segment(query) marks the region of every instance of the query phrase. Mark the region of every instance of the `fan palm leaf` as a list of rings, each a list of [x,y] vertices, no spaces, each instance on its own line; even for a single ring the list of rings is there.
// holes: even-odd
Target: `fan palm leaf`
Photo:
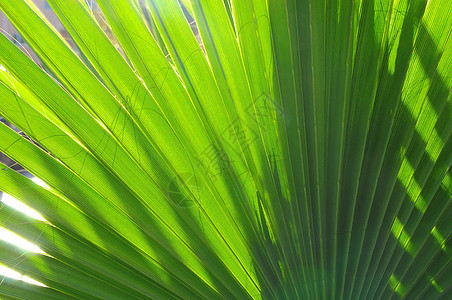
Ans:
[[[0,297],[31,299],[374,299],[386,298],[431,299],[452,294],[451,246],[452,152],[451,42],[452,2],[447,0],[411,1],[378,0],[323,1],[269,0],[97,0],[104,19],[96,18],[88,2],[81,0],[48,0],[76,47],[72,47],[30,0],[0,0],[0,7],[39,58],[39,65],[4,35],[0,35],[0,92],[0,114],[22,131],[22,135],[0,122],[0,151],[47,184],[43,187],[4,164],[0,173],[0,189],[40,213],[40,217],[25,215],[10,207],[1,207],[0,267],[17,270],[16,279],[4,278],[0,285]],[[35,244],[12,245],[14,236]]]

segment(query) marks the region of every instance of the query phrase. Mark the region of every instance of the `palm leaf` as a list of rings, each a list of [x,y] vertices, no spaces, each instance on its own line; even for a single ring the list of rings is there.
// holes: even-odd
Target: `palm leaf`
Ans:
[[[0,297],[27,299],[313,299],[446,298],[452,287],[451,266],[452,133],[451,56],[452,2],[445,0],[416,1],[186,0],[97,0],[103,18],[96,17],[88,3],[81,0],[48,0],[72,40],[69,44],[30,0],[0,0],[0,7],[40,59],[39,66],[4,35],[0,35],[0,85],[0,115],[23,131],[23,135],[0,123],[0,151],[47,184],[44,188],[2,163],[0,189],[40,213],[39,220],[7,206],[0,207],[0,227],[6,236],[0,242],[0,267],[16,270],[0,282]],[[12,233],[38,246],[22,249],[11,242]],[[113,34],[105,34],[105,21]]]

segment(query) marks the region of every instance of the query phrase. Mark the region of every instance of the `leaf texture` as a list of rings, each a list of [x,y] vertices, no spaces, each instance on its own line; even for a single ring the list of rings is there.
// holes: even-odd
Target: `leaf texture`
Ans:
[[[451,292],[452,108],[451,1],[338,0],[97,0],[97,4],[81,0],[48,0],[50,6],[67,32],[63,36],[31,0],[0,0],[0,8],[38,58],[39,65],[4,35],[0,39],[0,115],[20,129],[20,133],[0,123],[0,151],[49,186],[43,188],[2,162],[0,173],[0,189],[40,213],[44,219],[37,220],[7,205],[0,206],[0,227],[36,244],[43,252],[35,253],[0,239],[0,264],[39,282],[40,286],[0,276],[0,298],[12,299],[446,299]]]

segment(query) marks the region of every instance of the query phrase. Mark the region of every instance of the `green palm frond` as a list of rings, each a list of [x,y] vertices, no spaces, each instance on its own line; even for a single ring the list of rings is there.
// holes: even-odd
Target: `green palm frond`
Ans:
[[[0,190],[28,205],[43,217],[37,219],[5,205],[0,207],[0,235],[17,235],[36,245],[24,249],[12,244],[10,238],[0,237],[0,267],[16,270],[16,278],[0,278],[0,298],[11,299],[423,299],[448,298],[452,292],[452,169],[452,44],[452,2],[448,0],[351,0],[347,1],[273,0],[97,0],[102,16],[93,13],[91,0],[48,0],[50,5],[67,32],[64,38],[30,0],[0,0],[0,8],[39,58],[37,63],[5,34],[0,37],[0,115],[23,131],[21,135],[0,121],[0,152],[46,183],[44,188],[3,163],[0,172]]]

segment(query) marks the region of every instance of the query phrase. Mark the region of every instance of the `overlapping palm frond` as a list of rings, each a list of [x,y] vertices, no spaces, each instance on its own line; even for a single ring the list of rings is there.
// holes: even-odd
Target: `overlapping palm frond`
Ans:
[[[0,283],[0,298],[34,299],[378,299],[382,298],[431,299],[452,295],[451,242],[452,155],[452,50],[450,38],[452,25],[452,2],[448,0],[411,1],[377,0],[322,1],[300,0],[96,0],[106,20],[96,19],[85,0],[48,0],[78,50],[74,50],[29,0],[0,0],[0,7],[40,59],[40,66],[5,36],[0,34],[0,84],[0,114],[25,133],[29,140],[0,122],[0,151],[49,185],[43,188],[5,164],[0,171],[0,189],[38,211],[44,219],[36,219],[3,205],[0,210],[0,227],[38,245],[25,250],[0,240],[0,265],[32,278],[32,285],[6,277]],[[106,22],[113,35],[107,35],[99,22]]]

